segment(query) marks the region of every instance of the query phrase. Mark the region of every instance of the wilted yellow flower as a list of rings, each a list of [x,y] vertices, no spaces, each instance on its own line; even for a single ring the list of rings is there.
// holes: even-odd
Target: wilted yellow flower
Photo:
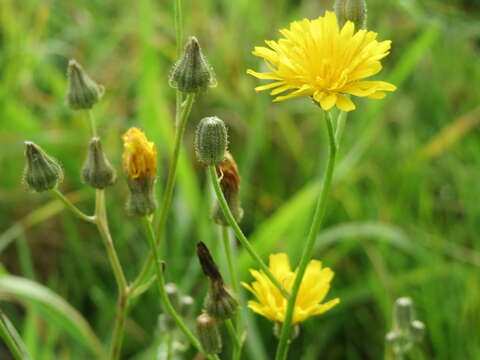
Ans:
[[[384,91],[393,91],[397,88],[389,83],[382,81],[368,81],[362,80],[378,73],[382,68],[380,60],[389,54],[391,41],[376,41],[377,33],[361,29],[355,33],[354,24],[348,20],[340,31],[335,13],[327,11],[325,15],[314,20],[305,20],[292,22],[289,29],[283,29],[279,32],[285,37],[277,41],[266,41],[268,47],[255,47],[253,54],[265,59],[267,66],[272,72],[262,73],[248,69],[248,73],[260,79],[274,80],[273,83],[256,87],[256,91],[272,89],[271,95],[275,96],[289,90],[294,90],[286,95],[278,96],[273,101],[281,101],[292,98],[306,95],[312,97],[324,110],[328,110],[335,106],[339,109],[345,111],[355,110],[355,105],[347,95],[379,99],[385,96]]]
[[[157,155],[154,143],[148,141],[144,133],[136,127],[131,127],[122,137],[124,142],[123,167],[130,178],[135,179],[142,177],[149,178],[153,178],[156,176],[157,168]]]
[[[321,314],[327,311],[341,301],[337,298],[321,304],[330,289],[330,283],[334,275],[333,271],[329,268],[321,268],[321,261],[311,260],[308,265],[297,296],[292,323],[297,324],[312,316]],[[250,270],[252,275],[256,280],[250,285],[242,282],[242,285],[255,295],[258,301],[249,301],[248,305],[250,309],[264,316],[269,320],[280,323],[284,321],[288,302],[278,289],[268,278],[263,272],[264,271]],[[270,255],[269,264],[269,268],[273,275],[277,278],[287,291],[291,291],[295,279],[296,273],[291,270],[287,254],[283,253]]]

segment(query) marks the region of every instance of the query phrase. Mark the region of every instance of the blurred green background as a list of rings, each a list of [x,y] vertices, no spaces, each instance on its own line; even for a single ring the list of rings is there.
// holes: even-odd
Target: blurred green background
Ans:
[[[412,359],[480,359],[480,140],[480,0],[369,0],[369,28],[379,32],[379,39],[393,39],[392,53],[384,60],[384,69],[378,77],[396,84],[399,89],[384,100],[355,100],[358,109],[348,116],[324,229],[320,234],[315,256],[337,273],[329,296],[343,299],[334,310],[305,322],[301,335],[291,348],[291,358],[312,359],[382,359],[385,335],[392,326],[392,304],[398,296],[411,296],[418,316],[427,326],[426,338]],[[120,171],[121,135],[129,126],[140,126],[157,145],[159,156],[159,197],[163,186],[172,142],[175,93],[168,85],[168,74],[176,56],[172,1],[136,0],[0,0],[0,255],[2,272],[25,277],[47,286],[72,304],[87,320],[103,342],[107,343],[114,317],[117,290],[96,228],[75,218],[47,194],[28,194],[21,185],[24,140],[34,141],[62,162],[66,177],[61,189],[88,213],[92,209],[94,192],[80,184],[79,175],[89,137],[87,114],[70,110],[64,105],[67,59],[76,58],[107,91],[104,100],[94,108],[106,152]],[[193,252],[196,241],[206,241],[225,270],[218,227],[209,220],[212,196],[203,168],[196,163],[192,149],[194,126],[204,116],[217,115],[227,123],[230,133],[230,150],[238,161],[242,178],[243,228],[265,260],[271,252],[286,251],[296,265],[303,246],[327,150],[325,128],[318,111],[307,98],[274,104],[267,93],[254,94],[258,81],[244,73],[247,68],[259,69],[261,62],[250,53],[254,46],[278,37],[278,30],[296,19],[319,16],[332,7],[332,1],[252,0],[183,1],[185,35],[196,35],[217,74],[218,86],[202,95],[195,103],[185,138],[178,183],[166,236],[168,279],[199,300],[205,295],[206,285]],[[90,359],[88,336],[78,330],[77,319],[57,313],[58,305],[30,283],[0,281],[0,306],[17,328],[35,359]],[[122,177],[108,192],[108,208],[114,240],[129,279],[136,275],[148,250],[139,222],[124,215],[126,184]],[[126,329],[123,359],[151,359],[162,347],[163,335],[156,324],[160,308],[156,289],[152,287],[131,310]],[[271,360],[276,344],[269,321],[252,314],[244,359]],[[253,265],[248,256],[240,249],[237,263],[242,281],[251,279],[246,270]],[[11,359],[0,343],[0,359]]]

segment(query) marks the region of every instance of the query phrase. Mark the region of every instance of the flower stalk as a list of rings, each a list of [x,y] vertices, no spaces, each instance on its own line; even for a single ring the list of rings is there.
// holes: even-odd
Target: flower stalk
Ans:
[[[214,189],[217,199],[227,221],[230,226],[241,243],[245,248],[249,254],[257,263],[267,276],[272,282],[287,299],[290,295],[273,275],[267,266],[259,256],[242,231],[235,219],[229,207],[221,188],[215,167],[211,165],[208,168],[209,173]]]
[[[332,180],[334,170],[337,148],[332,121],[328,113],[325,118],[328,133],[329,143],[329,154],[326,172],[324,176],[312,222],[308,236],[299,265],[288,303],[287,309],[280,336],[280,340],[277,349],[275,360],[286,360],[288,349],[288,342],[296,299],[308,264],[311,258],[317,236],[323,222],[325,212],[327,203],[327,198]]]

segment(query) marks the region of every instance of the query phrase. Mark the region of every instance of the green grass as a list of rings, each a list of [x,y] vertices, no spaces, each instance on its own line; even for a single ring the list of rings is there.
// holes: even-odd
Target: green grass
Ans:
[[[478,178],[480,100],[480,3],[472,1],[369,1],[369,27],[379,32],[379,38],[393,40],[392,54],[386,58],[382,75],[400,88],[382,101],[356,100],[358,110],[348,116],[325,223],[314,255],[336,272],[330,296],[343,299],[329,314],[308,320],[290,353],[303,352],[303,359],[382,359],[385,333],[391,328],[392,303],[399,296],[413,297],[418,318],[426,323],[427,335],[415,359],[480,359],[480,210]],[[168,158],[173,141],[174,90],[168,87],[168,73],[175,59],[175,37],[172,1],[0,0],[0,256],[3,272],[37,281],[62,297],[84,316],[102,343],[108,341],[114,317],[116,286],[96,228],[76,220],[47,194],[30,194],[22,188],[23,140],[33,140],[61,161],[66,175],[62,191],[74,194],[81,209],[88,211],[93,207],[94,192],[81,185],[79,175],[89,137],[87,114],[70,111],[64,104],[67,59],[76,58],[107,90],[105,98],[95,109],[105,149],[119,171],[122,146],[119,136],[131,125],[140,125],[157,145],[159,156],[159,195],[165,182]],[[265,260],[272,251],[287,251],[295,264],[299,258],[308,229],[316,191],[316,175],[324,169],[327,150],[326,131],[316,108],[305,98],[272,105],[268,94],[255,94],[253,89],[259,82],[244,73],[248,67],[258,68],[260,61],[249,53],[255,45],[278,36],[276,30],[301,17],[319,15],[332,4],[327,1],[203,1],[184,1],[184,35],[196,35],[216,72],[219,86],[202,95],[193,107],[179,168],[179,177],[166,237],[167,280],[178,283],[183,292],[201,299],[207,290],[193,251],[196,241],[205,241],[219,258],[222,253],[221,234],[208,217],[213,198],[204,169],[196,163],[192,147],[195,124],[204,116],[219,115],[229,126],[231,151],[238,161],[242,177],[243,229]],[[53,312],[47,291],[32,284],[23,296],[13,297],[9,291],[0,292],[0,306],[24,340],[33,359],[82,359],[90,357],[93,339],[75,318]],[[112,234],[128,279],[134,279],[148,250],[140,222],[126,217],[124,209],[126,185],[123,177],[107,194]],[[150,359],[164,338],[156,323],[161,306],[154,286],[130,311],[123,353],[125,359]],[[276,343],[268,321],[253,314],[249,319],[249,347],[244,359],[271,359]],[[247,269],[254,265],[244,251],[239,252],[240,279],[250,280]],[[10,358],[0,343],[0,359]]]

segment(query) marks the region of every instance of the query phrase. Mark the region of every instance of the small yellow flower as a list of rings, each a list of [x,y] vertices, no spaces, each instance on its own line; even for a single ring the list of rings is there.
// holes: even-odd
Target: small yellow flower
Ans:
[[[384,91],[396,91],[396,86],[383,81],[368,81],[362,80],[378,73],[382,68],[380,60],[389,54],[391,41],[376,41],[377,33],[365,30],[354,31],[354,23],[348,20],[340,31],[335,13],[327,11],[325,15],[314,20],[305,19],[291,23],[290,29],[283,29],[279,32],[285,37],[277,41],[266,41],[268,47],[254,47],[253,55],[264,58],[267,66],[271,72],[261,73],[248,69],[247,73],[261,79],[274,80],[273,83],[256,87],[256,91],[272,89],[271,95],[275,96],[289,90],[294,90],[287,94],[275,97],[274,101],[281,101],[292,98],[306,95],[311,96],[324,110],[328,110],[335,106],[339,109],[345,111],[355,110],[355,106],[348,95],[379,99],[385,97]]]
[[[144,133],[136,127],[131,127],[122,137],[124,142],[123,165],[124,168],[129,177],[133,179],[142,178],[153,178],[156,176],[157,168],[157,155],[154,143],[148,141]]]
[[[308,265],[298,293],[294,310],[293,320],[293,324],[299,323],[312,316],[321,314],[327,311],[340,302],[338,298],[322,303],[330,288],[330,283],[334,275],[333,271],[329,268],[322,268],[320,261],[315,260],[311,260]],[[285,298],[263,272],[264,271],[250,270],[252,275],[256,280],[250,285],[242,282],[242,285],[255,295],[258,301],[249,301],[248,305],[253,311],[262,315],[272,321],[280,323],[284,321],[288,302]],[[277,278],[287,291],[291,291],[295,279],[296,273],[291,270],[287,254],[283,253],[270,255],[269,264],[269,268],[273,275]]]

